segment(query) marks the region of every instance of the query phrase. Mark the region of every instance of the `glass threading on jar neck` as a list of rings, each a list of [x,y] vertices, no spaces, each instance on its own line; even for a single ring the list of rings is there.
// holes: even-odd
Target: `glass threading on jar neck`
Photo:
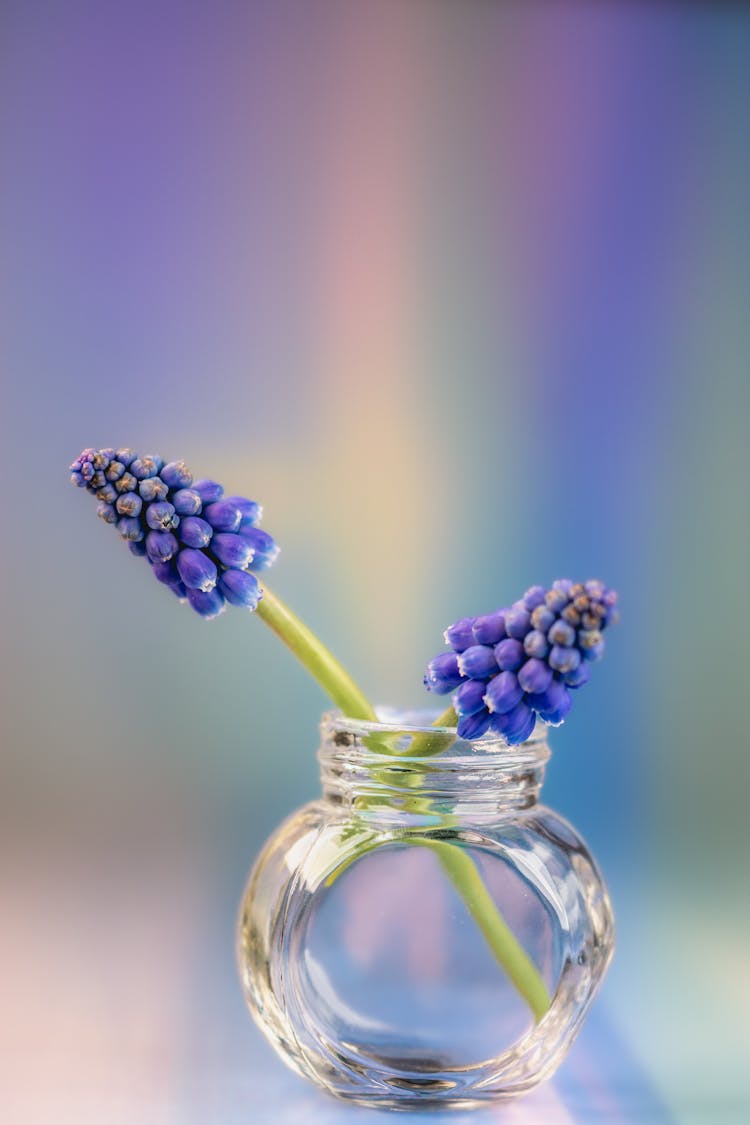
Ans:
[[[472,743],[458,738],[452,728],[433,728],[425,714],[394,714],[391,721],[376,723],[350,719],[332,711],[322,717],[321,744],[318,754],[324,800],[335,806],[388,822],[423,820],[434,823],[441,818],[476,820],[511,814],[530,808],[536,803],[550,755],[545,727],[539,724],[527,742],[510,748],[502,738],[485,737]]]

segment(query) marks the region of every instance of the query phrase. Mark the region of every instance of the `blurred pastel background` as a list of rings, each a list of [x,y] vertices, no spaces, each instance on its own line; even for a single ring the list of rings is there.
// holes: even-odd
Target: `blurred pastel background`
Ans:
[[[284,546],[273,584],[321,633],[377,700],[419,706],[423,665],[440,647],[443,626],[465,613],[486,611],[560,575],[599,576],[620,590],[624,619],[569,725],[556,733],[544,797],[582,830],[609,879],[619,925],[618,952],[595,1011],[554,1084],[493,1121],[747,1121],[748,983],[747,835],[748,423],[750,416],[750,8],[739,4],[499,3],[434,1],[5,2],[0,11],[1,444],[3,465],[0,860],[4,1120],[14,1122],[334,1122],[368,1116],[330,1103],[283,1069],[244,1011],[233,961],[235,910],[251,860],[278,820],[317,793],[316,725],[325,700],[257,621],[235,610],[207,626],[154,583],[67,480],[67,465],[83,446],[124,444],[176,458],[265,504],[265,524]]]

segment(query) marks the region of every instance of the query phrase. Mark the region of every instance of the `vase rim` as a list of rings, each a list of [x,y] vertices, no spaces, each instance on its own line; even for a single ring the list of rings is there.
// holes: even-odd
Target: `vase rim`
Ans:
[[[434,758],[446,765],[451,759],[460,759],[465,765],[468,759],[492,758],[510,765],[520,761],[547,761],[551,754],[547,740],[547,725],[538,721],[529,738],[517,745],[509,745],[501,735],[489,732],[477,739],[469,740],[459,738],[455,726],[433,726],[433,720],[440,714],[438,710],[420,709],[403,710],[385,707],[376,707],[377,721],[352,718],[332,709],[324,713],[320,723],[324,744],[330,743],[336,734],[349,735],[359,742],[371,734],[452,736],[452,741],[446,752],[437,753]],[[382,755],[376,750],[366,749],[367,756],[378,757]],[[400,756],[408,760],[410,756],[407,748]]]

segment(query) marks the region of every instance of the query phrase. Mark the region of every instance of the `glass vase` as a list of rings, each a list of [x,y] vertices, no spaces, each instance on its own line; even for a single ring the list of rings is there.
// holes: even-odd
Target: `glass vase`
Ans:
[[[545,728],[539,724],[527,743],[512,748],[492,735],[467,743],[446,728],[431,728],[424,716],[394,716],[391,722],[369,723],[331,714],[323,716],[320,753],[322,796],[289,817],[268,840],[251,873],[240,910],[238,964],[248,1005],[262,1030],[288,1065],[331,1093],[353,1102],[381,1108],[451,1107],[465,1109],[526,1092],[554,1072],[574,1038],[611,958],[614,936],[611,905],[600,872],[579,835],[563,818],[537,802],[549,753]]]

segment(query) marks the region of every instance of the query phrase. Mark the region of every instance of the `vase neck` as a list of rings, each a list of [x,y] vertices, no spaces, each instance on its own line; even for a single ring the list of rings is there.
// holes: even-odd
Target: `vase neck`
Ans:
[[[484,738],[471,743],[456,738],[454,729],[430,727],[428,723],[407,723],[397,716],[394,723],[366,723],[332,714],[324,716],[319,757],[323,795],[327,802],[377,819],[439,822],[442,818],[480,820],[532,807],[536,803],[550,754],[542,728],[521,746],[509,747],[502,739]]]

